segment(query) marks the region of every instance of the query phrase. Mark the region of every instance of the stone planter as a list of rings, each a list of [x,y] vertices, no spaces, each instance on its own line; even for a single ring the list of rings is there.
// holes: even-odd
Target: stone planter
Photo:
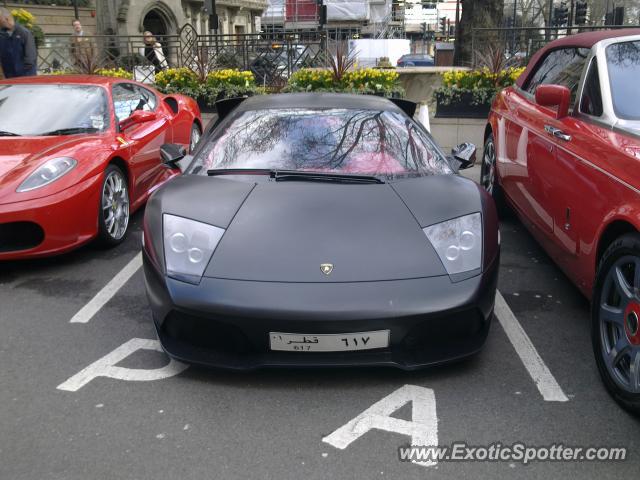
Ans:
[[[492,104],[489,102],[477,105],[472,104],[473,98],[473,93],[463,93],[461,98],[443,105],[440,95],[436,95],[436,112],[435,117],[442,118],[478,118],[482,119],[487,118]]]

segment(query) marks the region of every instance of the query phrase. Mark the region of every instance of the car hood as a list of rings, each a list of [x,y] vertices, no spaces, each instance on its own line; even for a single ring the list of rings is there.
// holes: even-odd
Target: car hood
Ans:
[[[38,137],[0,137],[0,192],[10,185],[32,173],[41,163],[55,156],[71,156],[76,147],[81,143],[89,146],[101,137],[89,135],[73,136]]]
[[[219,244],[205,273],[208,277],[263,281],[300,282],[342,282],[375,281],[425,277],[447,274],[439,258],[415,219],[400,198],[388,184],[325,184],[301,182],[268,182],[256,185],[237,213]],[[329,276],[321,271],[321,264],[329,264],[333,266]]]
[[[31,138],[27,141],[21,137],[0,137],[0,179],[25,160],[44,150],[49,149],[52,145],[52,141],[51,137],[35,138]]]
[[[438,276],[447,274],[437,254],[424,233],[422,227],[481,209],[480,194],[472,182],[452,176],[438,176],[406,180],[393,183],[364,185],[261,181],[254,184],[217,177],[184,176],[171,182],[152,198],[145,217],[157,225],[151,231],[158,232],[160,212],[170,213],[204,222],[226,229],[204,273],[206,277],[256,281],[301,282],[344,282],[381,281]],[[321,267],[324,263],[333,265],[330,274],[323,273]],[[437,206],[426,211],[414,212],[430,204]],[[463,193],[456,196],[456,189],[461,189]],[[444,191],[448,200],[441,198]]]

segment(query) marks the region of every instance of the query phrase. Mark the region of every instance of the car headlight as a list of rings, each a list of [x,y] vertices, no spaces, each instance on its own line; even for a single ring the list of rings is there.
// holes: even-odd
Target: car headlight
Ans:
[[[482,260],[482,222],[480,213],[474,213],[436,224],[422,229],[438,254],[449,275],[480,269]]]
[[[199,282],[212,255],[225,230],[208,224],[169,214],[163,214],[163,235],[166,271],[169,276],[192,283]]]
[[[77,161],[73,158],[69,157],[60,157],[49,160],[39,167],[21,183],[16,192],[25,192],[39,188],[49,184],[58,179],[73,169],[77,165]]]

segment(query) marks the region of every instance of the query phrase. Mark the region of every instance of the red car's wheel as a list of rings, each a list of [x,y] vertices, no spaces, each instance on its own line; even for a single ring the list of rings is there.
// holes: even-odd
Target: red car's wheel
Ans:
[[[598,271],[592,302],[592,341],[596,362],[604,384],[611,395],[625,408],[636,415],[640,415],[640,294],[640,233],[624,235],[611,244],[603,256]]]
[[[496,153],[493,135],[490,135],[485,141],[481,167],[480,182],[481,186],[493,197],[496,204],[497,209],[501,216],[507,214],[508,208],[504,200],[503,193],[499,184],[497,176],[496,163]]]
[[[200,128],[197,123],[193,123],[191,130],[190,139],[189,153],[193,153],[201,137],[201,132]]]
[[[113,246],[121,243],[124,239],[128,230],[129,218],[129,196],[126,177],[120,168],[115,165],[109,165],[105,171],[101,191],[101,200],[98,221],[99,229],[98,238],[101,243],[106,246]]]

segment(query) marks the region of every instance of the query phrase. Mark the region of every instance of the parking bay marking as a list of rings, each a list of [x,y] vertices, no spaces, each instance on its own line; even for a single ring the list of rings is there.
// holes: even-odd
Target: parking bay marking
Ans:
[[[496,290],[495,314],[507,336],[544,399],[546,401],[566,402],[568,399],[536,350],[530,339],[507,304],[500,292]],[[84,306],[71,318],[70,323],[87,323],[119,290],[137,271],[142,266],[142,256],[139,252],[135,257]]]
[[[71,377],[55,388],[61,390],[75,392],[87,384],[92,380],[99,377],[104,377],[128,381],[148,381],[164,379],[177,375],[184,371],[189,366],[170,358],[168,364],[162,367],[153,369],[138,369],[115,366],[137,350],[152,350],[163,352],[162,348],[157,340],[133,338]]]
[[[500,292],[496,291],[494,312],[502,327],[525,367],[531,377],[542,395],[545,401],[567,402],[568,398],[536,350],[530,339],[507,304]]]
[[[142,254],[139,253],[111,280],[83,307],[71,318],[70,323],[87,323],[118,291],[137,271],[142,265]]]
[[[380,400],[344,425],[321,440],[339,449],[345,449],[353,442],[372,429],[377,429],[401,434],[411,437],[411,446],[433,446],[438,445],[438,424],[435,395],[433,389],[412,385],[405,385]],[[390,416],[396,411],[409,402],[412,402],[412,420],[408,421]],[[424,466],[434,466],[437,462],[433,460],[411,462]]]

